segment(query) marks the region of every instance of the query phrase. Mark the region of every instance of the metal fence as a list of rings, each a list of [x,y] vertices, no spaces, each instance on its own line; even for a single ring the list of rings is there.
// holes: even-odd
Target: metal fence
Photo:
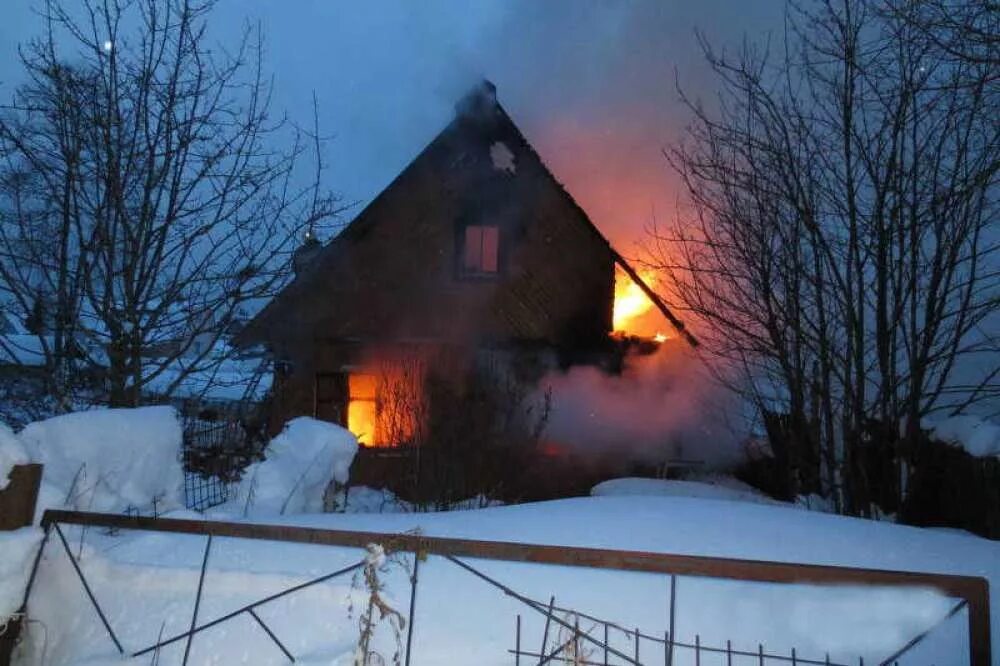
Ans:
[[[866,666],[863,656],[851,664],[832,660],[827,653],[820,658],[808,656],[793,646],[787,654],[765,650],[764,644],[758,644],[751,649],[735,646],[727,639],[724,645],[713,645],[702,641],[700,634],[694,634],[693,641],[678,640],[672,630],[665,631],[662,637],[644,633],[638,628],[628,629],[610,620],[598,618],[571,608],[556,606],[554,595],[547,606],[535,600],[526,600],[537,611],[544,610],[545,622],[541,647],[534,651],[522,642],[522,614],[515,617],[515,645],[509,651],[515,658],[515,666],[520,666],[523,657],[526,663],[544,664],[552,662],[582,666],[610,666],[614,657],[621,663],[636,665],[659,663],[670,666],[675,663],[675,653],[687,652],[698,665],[705,656],[724,656],[727,666],[732,666],[734,657],[749,658],[759,665],[776,664],[799,666]],[[878,662],[878,666],[899,666],[899,662],[907,653],[968,605],[963,599],[939,623],[915,636],[889,656]],[[627,653],[612,646],[610,638],[613,631],[623,635],[630,641],[632,649]],[[554,622],[562,630],[549,650]],[[671,625],[676,610],[671,606]],[[651,657],[646,656],[651,647],[655,654]],[[562,622],[556,619],[558,613],[563,615]],[[672,577],[671,592],[675,582]]]
[[[678,640],[673,627],[676,580],[681,575],[770,583],[847,584],[880,586],[931,587],[959,600],[949,617],[966,608],[968,612],[969,663],[973,666],[989,666],[991,659],[988,582],[975,577],[692,556],[431,537],[419,535],[354,532],[287,526],[171,519],[48,510],[42,521],[47,533],[30,578],[33,582],[48,537],[54,530],[108,636],[122,656],[154,655],[165,646],[185,641],[185,664],[196,634],[239,617],[250,617],[292,663],[296,657],[255,611],[261,606],[316,584],[355,572],[365,566],[366,559],[262,598],[210,621],[202,621],[198,614],[213,536],[363,548],[375,543],[396,554],[412,553],[409,614],[404,664],[410,666],[420,562],[430,556],[440,557],[527,607],[544,625],[541,645],[534,649],[523,644],[521,615],[516,616],[513,649],[508,650],[515,665],[557,663],[594,666],[613,663],[637,666],[657,663],[673,666],[677,651],[687,651],[699,665],[703,656],[723,655],[731,665],[734,657],[756,659],[760,666],[768,664],[864,666],[863,658],[849,664],[832,662],[827,655],[805,655],[793,649],[788,655],[768,652],[761,646],[705,645],[697,634],[692,641]],[[126,650],[111,626],[64,536],[61,523],[207,536],[190,629],[137,650]],[[534,599],[493,577],[469,561],[479,559],[557,565],[664,574],[669,577],[670,628],[660,637],[606,619],[557,605],[554,595],[546,602]],[[929,633],[929,629],[906,643],[880,665],[890,666]],[[609,633],[618,631],[632,638],[629,652],[611,644]]]
[[[231,498],[247,466],[262,459],[266,440],[260,425],[251,425],[252,421],[246,418],[241,410],[214,412],[185,416],[183,423],[183,460],[185,472],[185,503],[187,508],[200,511],[223,503]]]

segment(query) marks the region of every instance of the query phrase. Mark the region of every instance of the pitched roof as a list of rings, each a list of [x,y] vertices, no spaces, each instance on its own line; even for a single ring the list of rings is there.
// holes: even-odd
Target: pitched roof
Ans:
[[[528,154],[541,166],[542,173],[575,211],[591,233],[605,246],[613,259],[645,293],[657,308],[692,346],[698,345],[697,341],[654,291],[643,281],[641,277],[612,246],[572,196],[554,176],[497,100],[495,85],[485,80],[478,84],[456,104],[456,115],[449,123],[340,233],[313,255],[308,265],[251,320],[236,338],[237,344],[246,345],[262,340],[267,321],[278,315],[284,304],[298,293],[311,288],[324,272],[321,267],[335,263],[358,240],[364,237],[381,217],[374,213],[388,193],[413,170],[423,163],[445,143],[461,132],[470,119],[484,118],[503,126],[505,132],[516,140],[519,149]]]

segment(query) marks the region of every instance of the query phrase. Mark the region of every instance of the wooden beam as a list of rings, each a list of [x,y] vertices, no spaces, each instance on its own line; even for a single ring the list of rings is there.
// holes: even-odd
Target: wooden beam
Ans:
[[[701,344],[686,328],[685,324],[678,318],[674,314],[658,295],[641,277],[638,273],[614,248],[609,248],[617,264],[643,292],[692,348],[696,348]]]
[[[9,475],[9,483],[0,493],[0,531],[13,530],[33,524],[38,493],[42,476],[43,466],[39,464],[13,465]]]
[[[784,584],[805,584],[925,587],[934,588],[952,597],[965,599],[969,604],[969,635],[972,666],[991,666],[989,582],[981,577],[834,566],[644,552],[435,537],[402,533],[385,533],[335,530],[291,526],[164,518],[50,510],[44,513],[43,526],[59,523],[179,533],[363,548],[370,543],[379,543],[389,550],[556,565],[588,567]]]

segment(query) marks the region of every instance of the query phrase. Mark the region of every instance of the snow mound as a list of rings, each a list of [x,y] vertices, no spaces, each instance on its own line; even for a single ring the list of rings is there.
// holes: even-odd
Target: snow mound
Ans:
[[[9,484],[9,475],[14,465],[24,464],[29,462],[29,457],[27,452],[21,444],[12,430],[3,423],[0,423],[0,490],[3,490]]]
[[[265,460],[248,467],[237,493],[237,499],[245,514],[258,516],[318,512],[322,512],[324,493],[332,480],[344,485],[348,480],[350,467],[358,448],[356,437],[341,426],[307,417],[299,417],[288,422],[283,431],[270,442],[265,451]]]
[[[778,503],[755,489],[734,479],[710,481],[691,481],[628,477],[605,481],[592,488],[591,495],[600,497],[617,496],[656,496],[683,497],[772,504]]]
[[[1000,456],[1000,425],[990,422],[978,417],[966,415],[961,415],[928,424],[932,437],[963,449],[973,456],[977,457]]]
[[[176,412],[172,407],[159,406],[130,409],[104,409],[72,413],[29,424],[18,435],[32,460],[44,464],[43,481],[38,510],[63,506],[78,510],[121,512],[130,507],[145,509],[156,502],[159,511],[183,506],[184,475],[181,463],[182,430]]]
[[[14,531],[0,532],[0,553],[4,553],[0,560],[0,625],[12,614],[20,608],[30,572],[33,558],[43,534],[40,528],[26,527]]]

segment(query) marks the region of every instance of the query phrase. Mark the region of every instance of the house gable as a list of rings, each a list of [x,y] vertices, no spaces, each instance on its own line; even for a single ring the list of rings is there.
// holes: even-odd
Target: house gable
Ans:
[[[472,344],[525,341],[558,346],[600,344],[611,330],[615,253],[579,206],[551,174],[495,98],[493,86],[485,81],[459,103],[455,119],[332,241],[320,251],[310,265],[251,322],[240,336],[240,344],[267,343],[279,351],[317,340],[430,340]],[[466,244],[483,243],[470,259],[488,270],[468,271]]]

